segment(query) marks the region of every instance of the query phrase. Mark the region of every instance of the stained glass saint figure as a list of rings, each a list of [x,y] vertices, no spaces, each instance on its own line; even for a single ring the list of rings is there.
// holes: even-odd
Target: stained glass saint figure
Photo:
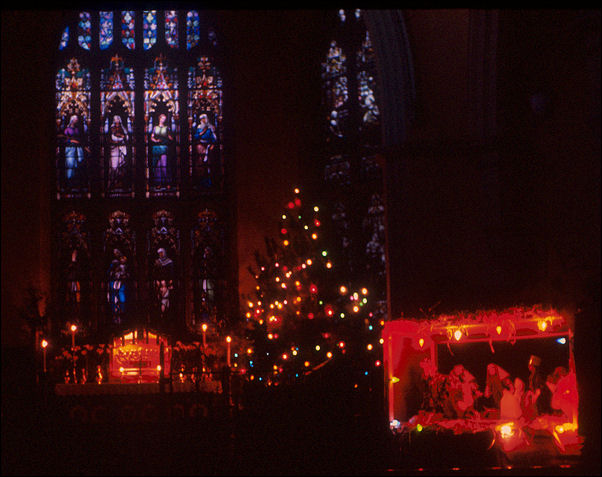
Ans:
[[[121,118],[119,115],[115,115],[112,123],[110,127],[110,136],[109,141],[110,147],[109,188],[123,187],[122,181],[125,171],[127,152],[127,147],[126,143],[128,138],[127,132],[123,126]]]
[[[82,131],[79,122],[79,117],[75,114],[70,116],[69,122],[63,133],[63,139],[65,146],[65,176],[67,180],[67,183],[75,182],[77,179],[78,168],[84,160],[84,152]]]
[[[127,280],[129,276],[127,257],[121,253],[119,249],[114,249],[113,253],[114,257],[111,263],[108,271],[109,279],[109,285],[108,298],[112,314],[113,324],[122,324],[127,297]]]
[[[196,166],[194,170],[199,174],[200,181],[211,181],[213,157],[213,151],[217,143],[217,138],[214,125],[209,122],[208,115],[204,113],[199,116],[198,124],[193,124],[194,133],[193,135],[195,158]],[[204,185],[210,186],[212,184],[209,183]]]
[[[154,267],[155,288],[162,317],[170,309],[170,292],[174,287],[174,263],[168,255],[165,249],[162,247],[157,250],[158,258],[155,260]]]
[[[151,147],[151,155],[152,175],[155,186],[161,188],[169,186],[171,182],[171,174],[169,160],[171,153],[170,148],[173,138],[167,120],[166,114],[160,113],[158,117],[158,123],[153,126],[150,137]]]

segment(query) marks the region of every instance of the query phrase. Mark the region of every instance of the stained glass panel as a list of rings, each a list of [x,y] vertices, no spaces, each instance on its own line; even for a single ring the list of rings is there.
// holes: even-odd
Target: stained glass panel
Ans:
[[[176,310],[179,287],[177,268],[178,259],[180,251],[179,231],[175,226],[174,214],[166,210],[159,210],[152,215],[153,225],[147,236],[148,262],[153,264],[150,275],[150,287],[154,292],[154,296],[151,319],[157,326],[165,328],[167,324],[173,321],[173,315]]]
[[[90,50],[92,41],[91,34],[91,14],[88,12],[82,12],[79,14],[80,20],[78,26],[78,44],[86,50]]]
[[[134,196],[135,147],[134,134],[134,111],[135,85],[133,69],[125,65],[123,59],[117,55],[111,58],[109,67],[101,70],[100,92],[101,110],[101,154],[103,158],[103,174],[104,194],[110,197]]]
[[[112,325],[131,325],[132,314],[135,297],[135,282],[133,278],[135,274],[135,234],[129,226],[130,215],[118,209],[109,216],[109,226],[104,233],[104,259],[106,299],[106,309],[109,320]]]
[[[361,113],[362,128],[378,125],[380,113],[374,92],[375,84],[375,57],[368,31],[366,31],[361,47],[357,53],[357,61],[358,73],[357,77],[358,87],[358,97]]]
[[[217,296],[220,292],[218,285],[221,277],[219,272],[222,268],[223,242],[223,229],[215,211],[206,209],[197,214],[197,221],[191,232],[194,288],[194,309],[193,313],[195,322],[199,327],[203,323],[215,322],[217,317]]]
[[[200,24],[199,15],[197,11],[189,11],[187,14],[187,49],[191,49],[199,43],[200,39]]]
[[[121,36],[122,42],[127,48],[132,50],[135,49],[135,11],[122,11],[121,18]]]
[[[189,171],[192,181],[192,188],[199,190],[221,190],[223,173],[221,136],[222,122],[222,80],[218,70],[206,56],[198,58],[196,67],[190,67],[188,71],[188,86],[189,90],[188,105],[188,121],[191,126],[189,132],[189,145],[190,167]]]
[[[351,166],[348,157],[344,157],[341,155],[335,155],[329,159],[324,171],[324,178],[329,184],[340,186],[347,186],[351,184]]]
[[[57,135],[56,158],[57,182],[57,197],[80,197],[89,193],[88,161],[89,157],[90,93],[90,73],[88,68],[82,68],[76,58],[72,58],[67,65],[59,70],[56,77],[56,115]]]
[[[374,193],[371,197],[369,206],[365,217],[363,223],[364,232],[370,237],[366,244],[367,266],[368,271],[373,275],[373,278],[384,277],[386,268],[385,237],[384,206],[380,193]]]
[[[156,10],[150,11],[143,11],[143,46],[144,50],[148,50],[156,43],[157,37],[157,27]]]
[[[62,50],[67,47],[69,39],[69,27],[67,26],[64,30],[61,36],[61,39],[59,45],[59,50]]]
[[[177,10],[165,11],[165,38],[168,45],[172,48],[178,48],[178,19]]]
[[[322,75],[325,93],[326,106],[328,110],[327,122],[330,134],[336,138],[342,138],[348,133],[347,128],[348,106],[348,88],[346,56],[341,47],[333,40],[330,45],[326,60],[322,65]]]
[[[146,68],[144,81],[145,87],[144,97],[145,127],[145,140],[147,153],[146,170],[146,197],[153,196],[179,195],[179,147],[180,143],[179,134],[179,102],[177,68],[171,68],[162,54],[156,58],[152,67]]]
[[[342,256],[342,261],[349,266],[350,279],[368,280],[374,287],[374,296],[378,303],[386,297],[384,279],[385,265],[384,242],[385,233],[384,214],[381,197],[382,191],[382,169],[374,149],[380,142],[380,113],[376,88],[377,72],[375,54],[369,33],[363,22],[363,12],[358,8],[333,12],[331,21],[338,26],[332,30],[331,42],[327,46],[326,61],[322,63],[322,87],[325,122],[324,180],[328,188],[328,195],[333,204],[332,219]],[[357,191],[351,200],[349,190]],[[351,234],[351,230],[363,232]],[[351,209],[357,213],[350,214]]]
[[[210,27],[208,30],[208,37],[209,43],[213,46],[217,46],[217,35],[214,29]]]
[[[99,46],[102,51],[109,48],[113,41],[113,12],[109,11],[102,11],[98,13],[100,17],[99,30]]]
[[[89,315],[84,308],[89,304],[90,290],[90,274],[89,263],[90,255],[89,240],[85,215],[72,210],[63,216],[60,245],[61,293],[62,314],[64,322],[77,323],[80,329],[84,326],[89,326]]]

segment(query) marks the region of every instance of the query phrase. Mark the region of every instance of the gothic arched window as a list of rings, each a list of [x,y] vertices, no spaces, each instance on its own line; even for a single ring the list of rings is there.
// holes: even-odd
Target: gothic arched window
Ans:
[[[333,205],[331,213],[341,263],[347,267],[346,273],[351,279],[368,279],[379,300],[385,300],[386,295],[385,268],[385,229],[383,199],[382,170],[377,154],[381,141],[380,114],[376,84],[377,72],[375,54],[369,32],[363,21],[361,9],[329,12],[329,42],[325,45],[321,62],[322,86],[322,116],[324,136],[324,181],[328,186],[325,192]]]
[[[215,210],[215,204],[228,204],[224,173],[222,54],[214,26],[215,14],[209,11],[151,10],[98,10],[68,13],[72,17],[58,40],[54,82],[56,142],[53,155],[56,167],[55,233],[57,276],[55,295],[61,300],[61,316],[81,323],[83,327],[101,332],[148,325],[165,329],[194,328],[202,306],[215,322],[226,304],[223,264],[225,224],[216,219],[200,225],[197,214],[205,208]],[[180,234],[197,238],[180,250]],[[227,216],[228,205],[222,205],[218,214]],[[209,232],[219,229],[218,240]],[[194,260],[183,260],[184,252]]]

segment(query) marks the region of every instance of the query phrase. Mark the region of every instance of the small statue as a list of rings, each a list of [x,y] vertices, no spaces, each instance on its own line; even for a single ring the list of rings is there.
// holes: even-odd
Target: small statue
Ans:
[[[102,369],[101,365],[97,365],[96,370],[95,379],[97,384],[101,384],[103,380],[103,376]]]

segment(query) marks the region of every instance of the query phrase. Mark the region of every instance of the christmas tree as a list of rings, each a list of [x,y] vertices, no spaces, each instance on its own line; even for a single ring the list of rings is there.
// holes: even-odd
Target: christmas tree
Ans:
[[[323,372],[337,362],[345,361],[352,364],[356,388],[368,383],[381,382],[382,341],[380,336],[384,315],[377,302],[371,303],[369,290],[360,284],[350,283],[349,278],[341,275],[345,267],[337,267],[326,244],[329,240],[328,224],[322,222],[319,206],[304,204],[299,189],[295,189],[293,198],[285,205],[280,221],[278,239],[266,238],[266,254],[255,252],[256,268],[248,267],[256,282],[255,294],[243,296],[243,304],[247,327],[247,337],[253,344],[247,350],[248,379],[259,381],[267,385],[292,384],[311,374]]]

